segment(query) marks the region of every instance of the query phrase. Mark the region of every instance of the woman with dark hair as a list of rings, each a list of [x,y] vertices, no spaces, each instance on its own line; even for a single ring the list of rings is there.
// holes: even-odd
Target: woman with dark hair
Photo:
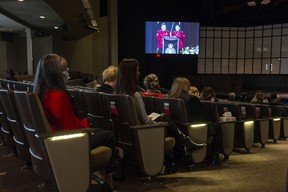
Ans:
[[[189,122],[209,122],[208,125],[208,140],[211,147],[209,149],[213,152],[211,152],[213,155],[211,160],[213,164],[217,164],[219,161],[219,152],[220,152],[222,148],[221,144],[222,142],[221,135],[221,131],[217,124],[211,119],[213,119],[206,111],[204,107],[200,101],[198,97],[198,95],[193,95],[189,94],[189,91],[191,87],[190,85],[190,81],[186,78],[182,77],[177,77],[173,82],[168,97],[171,98],[180,98],[184,100],[186,109],[187,115]]]
[[[36,73],[33,92],[37,94],[42,102],[42,104],[46,117],[50,124],[52,131],[71,130],[75,129],[88,128],[89,126],[88,117],[81,120],[75,115],[72,101],[70,96],[66,88],[65,79],[68,80],[67,75],[69,75],[67,72],[67,61],[62,57],[55,54],[46,54],[39,60]],[[115,155],[115,145],[114,136],[112,132],[101,128],[95,128],[90,140],[91,141],[90,146],[91,149],[101,146],[106,146],[112,149],[112,157],[110,166],[107,167],[105,171],[106,173],[106,180],[109,185],[113,188],[113,183],[112,174]]]
[[[135,59],[123,59],[120,63],[118,67],[118,77],[116,86],[115,91],[116,94],[127,94],[133,97],[135,102],[136,109],[139,121],[143,124],[155,123],[147,114],[141,93],[138,91],[138,87],[137,83],[139,74],[140,74],[139,69],[139,62]],[[177,127],[173,121],[166,116],[162,116],[158,121],[166,121],[169,125],[166,130],[168,136],[174,137],[175,141],[175,145],[174,150],[177,146],[181,146],[185,145],[186,149],[185,150],[189,152],[206,146],[206,144],[198,144],[194,142],[187,136],[182,133]]]
[[[203,88],[200,94],[200,100],[213,101],[217,101],[217,100],[215,92],[212,87],[208,86],[207,86]]]

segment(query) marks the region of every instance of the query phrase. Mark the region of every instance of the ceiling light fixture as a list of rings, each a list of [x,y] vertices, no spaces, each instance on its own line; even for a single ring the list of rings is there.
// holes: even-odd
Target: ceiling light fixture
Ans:
[[[59,29],[59,27],[58,26],[54,26],[54,29]]]
[[[248,6],[253,7],[251,6],[256,6],[256,2],[254,1],[248,1],[247,4]]]
[[[18,0],[18,2],[23,2],[25,0]]]
[[[45,19],[45,16],[40,16],[40,19]]]
[[[270,0],[262,0],[261,3],[262,5],[266,5],[270,3]]]

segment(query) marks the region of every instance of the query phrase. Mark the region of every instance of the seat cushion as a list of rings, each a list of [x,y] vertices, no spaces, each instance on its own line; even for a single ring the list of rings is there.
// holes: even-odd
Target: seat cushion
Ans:
[[[92,150],[91,151],[91,170],[94,171],[107,167],[109,165],[112,153],[112,151],[109,147],[103,146],[101,146],[96,148]]]
[[[171,137],[166,137],[165,140],[164,149],[165,155],[167,155],[173,152],[173,148],[175,144],[175,139]]]

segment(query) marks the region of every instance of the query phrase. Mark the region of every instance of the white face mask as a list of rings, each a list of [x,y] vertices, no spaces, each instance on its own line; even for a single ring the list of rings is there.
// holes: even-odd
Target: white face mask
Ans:
[[[69,72],[68,71],[64,71],[62,72],[64,75],[63,79],[65,84],[68,82],[69,76]]]

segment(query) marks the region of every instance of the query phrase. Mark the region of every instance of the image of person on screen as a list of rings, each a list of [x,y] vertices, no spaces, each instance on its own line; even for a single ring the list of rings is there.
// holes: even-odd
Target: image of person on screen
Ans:
[[[164,37],[168,37],[170,36],[170,32],[166,29],[166,24],[164,23],[161,24],[161,29],[157,31],[156,36],[158,43],[156,53],[162,53],[163,45],[163,41]]]
[[[184,47],[185,35],[183,31],[181,29],[180,24],[176,24],[175,27],[175,31],[172,32],[172,36],[177,37],[179,40],[179,51],[182,53]]]

